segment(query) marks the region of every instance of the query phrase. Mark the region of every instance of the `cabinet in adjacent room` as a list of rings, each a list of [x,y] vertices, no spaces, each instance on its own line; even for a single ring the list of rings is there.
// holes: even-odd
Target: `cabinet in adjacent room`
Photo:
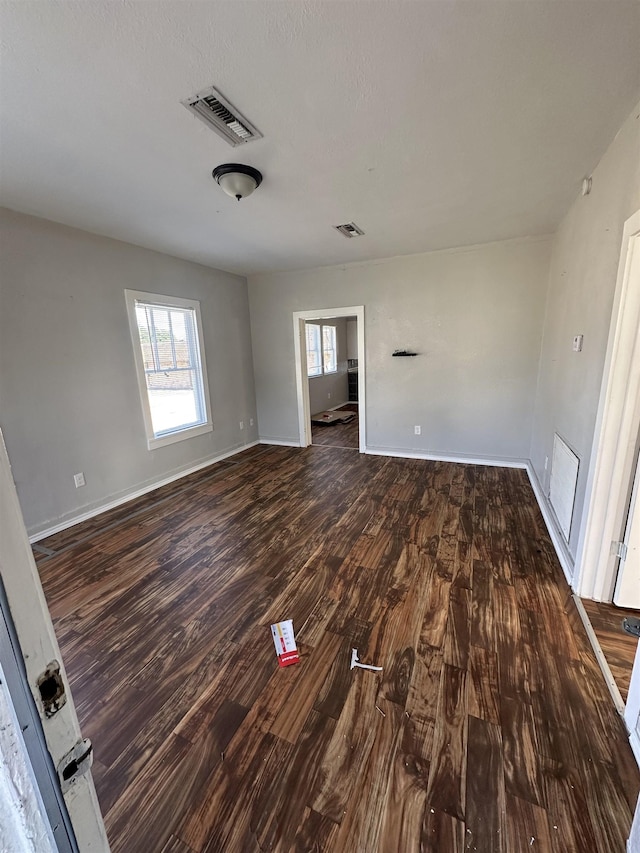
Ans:
[[[358,369],[350,369],[347,374],[348,378],[348,398],[349,402],[358,402]]]

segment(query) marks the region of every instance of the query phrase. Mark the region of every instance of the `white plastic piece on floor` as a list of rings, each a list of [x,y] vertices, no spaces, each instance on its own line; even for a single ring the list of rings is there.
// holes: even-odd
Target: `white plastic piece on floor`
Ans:
[[[382,671],[383,667],[367,665],[359,663],[358,653],[357,649],[352,649],[351,662],[350,669],[352,670],[357,667],[362,669],[378,671]]]

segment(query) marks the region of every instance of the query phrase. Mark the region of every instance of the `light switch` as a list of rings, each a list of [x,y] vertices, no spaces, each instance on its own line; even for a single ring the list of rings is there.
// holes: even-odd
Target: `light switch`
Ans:
[[[581,334],[574,337],[573,342],[573,352],[581,352],[583,347],[583,335]]]

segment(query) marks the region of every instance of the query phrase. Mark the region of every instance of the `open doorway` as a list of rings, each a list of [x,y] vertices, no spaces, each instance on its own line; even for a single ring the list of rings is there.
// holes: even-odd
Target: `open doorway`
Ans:
[[[637,462],[640,431],[640,210],[625,222],[613,311],[586,497],[587,516],[578,549],[576,590],[582,599],[579,607],[615,703],[621,714],[640,689],[639,679],[632,680],[631,674],[638,647],[638,637],[624,633],[622,626],[623,618],[640,616],[638,545],[640,525],[640,505],[637,500]]]
[[[312,318],[305,321],[308,387],[310,407],[312,445],[359,449],[358,363],[357,340],[357,317]]]
[[[612,601],[598,601],[585,598],[581,603],[587,615],[602,655],[601,665],[606,679],[611,681],[610,689],[619,712],[626,715],[625,708],[629,703],[629,697],[633,690],[640,694],[640,664],[638,664],[638,640],[640,629],[640,468],[636,451],[632,477],[627,502],[628,506],[622,535],[615,545],[617,556],[617,567]],[[634,687],[631,675],[636,663],[636,681]],[[640,703],[640,696],[635,700]]]
[[[363,453],[366,445],[366,428],[364,342],[364,306],[346,308],[332,308],[295,312],[293,316],[300,445],[304,447],[314,444],[327,446],[356,448]]]
[[[358,403],[352,403],[346,402],[338,407],[311,415],[311,422],[312,444],[317,446],[334,447],[359,450],[359,410]]]

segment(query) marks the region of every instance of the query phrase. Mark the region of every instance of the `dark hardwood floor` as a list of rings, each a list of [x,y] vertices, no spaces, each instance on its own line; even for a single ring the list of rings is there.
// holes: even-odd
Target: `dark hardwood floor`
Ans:
[[[630,681],[638,643],[638,639],[624,632],[621,627],[622,620],[626,616],[639,617],[640,612],[616,607],[615,605],[586,599],[582,599],[582,603],[585,609],[611,672],[622,697],[625,702],[628,694]]]
[[[218,853],[222,851],[336,851],[352,853],[575,851],[581,853],[623,853],[640,784],[640,775],[557,561],[524,471],[359,455],[348,449],[258,447],[38,544],[40,570],[84,731],[95,743],[94,777],[114,853]],[[279,670],[269,629],[270,622],[292,617],[301,651],[301,663]],[[385,667],[382,673],[348,668],[354,646],[363,662]]]
[[[312,424],[312,444],[317,445],[359,449],[359,430],[358,407],[358,403],[348,403],[341,407],[338,411],[347,411],[355,413],[354,419],[347,424],[319,425]]]

